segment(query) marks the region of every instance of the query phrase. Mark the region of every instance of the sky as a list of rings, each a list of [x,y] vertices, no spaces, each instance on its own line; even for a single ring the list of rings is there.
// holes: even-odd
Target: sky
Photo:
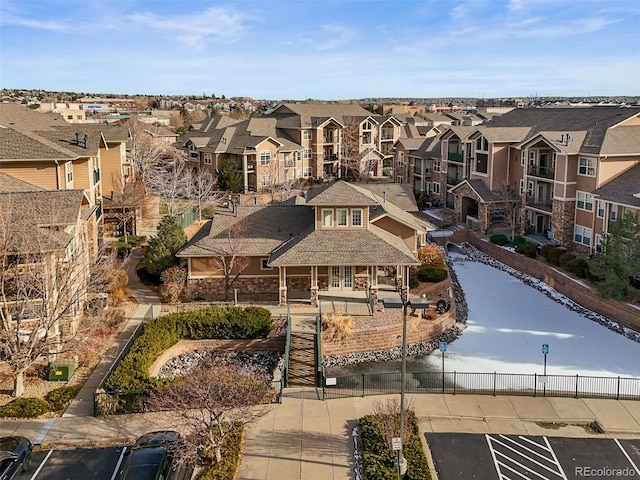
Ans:
[[[247,96],[256,99],[312,99],[328,100],[391,97],[417,98],[435,97],[626,96],[640,95],[640,1],[636,0],[309,0],[215,1],[193,0],[1,0],[0,5],[0,88],[123,94]]]

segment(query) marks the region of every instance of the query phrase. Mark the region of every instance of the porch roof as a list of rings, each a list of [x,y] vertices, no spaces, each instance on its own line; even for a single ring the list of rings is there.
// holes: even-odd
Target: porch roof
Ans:
[[[407,246],[402,239],[374,225],[369,225],[369,229],[353,230],[316,230],[292,240],[274,251],[271,255],[268,265],[277,267],[284,266],[341,265],[420,265],[419,261]]]
[[[490,203],[503,201],[505,200],[496,194],[496,193],[489,189],[483,181],[479,179],[468,179],[461,182],[449,191],[453,192],[460,189],[463,185],[467,185],[477,194],[478,200],[482,203]]]

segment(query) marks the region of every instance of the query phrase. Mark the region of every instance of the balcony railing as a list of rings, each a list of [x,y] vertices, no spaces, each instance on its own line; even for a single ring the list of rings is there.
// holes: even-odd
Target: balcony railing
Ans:
[[[96,185],[100,182],[100,170],[98,169],[94,169],[93,172],[93,184]]]
[[[527,195],[526,200],[526,205],[529,206],[546,210],[550,210],[552,207],[552,201],[550,198],[546,198]]]
[[[451,161],[463,163],[464,159],[464,155],[461,153],[448,152],[448,156],[447,157],[448,161]]]
[[[95,215],[96,213],[96,220],[99,220],[102,216],[102,204],[100,203],[99,202],[96,206]]]
[[[529,167],[528,171],[528,175],[538,177],[540,178],[553,179],[554,177],[555,170],[548,167]]]
[[[456,177],[451,177],[447,176],[447,185],[452,185],[454,186],[460,183],[464,179]]]
[[[431,172],[429,168],[425,168],[423,169],[416,165],[415,164],[413,171],[415,175],[424,176],[422,177],[427,177],[431,176]]]
[[[385,141],[386,140],[392,140],[394,139],[394,135],[391,133],[382,132],[381,136],[381,140]]]

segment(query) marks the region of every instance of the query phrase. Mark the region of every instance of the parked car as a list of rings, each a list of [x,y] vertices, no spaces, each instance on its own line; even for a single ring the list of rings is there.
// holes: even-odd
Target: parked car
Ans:
[[[10,480],[16,477],[19,472],[29,470],[31,463],[32,444],[27,438],[20,436],[7,436],[5,437],[0,437],[0,480]]]
[[[158,431],[145,434],[139,437],[129,452],[123,464],[121,480],[187,480],[191,478],[192,469],[185,466],[180,466],[175,463],[173,449],[178,446],[181,438],[179,433],[174,431]]]

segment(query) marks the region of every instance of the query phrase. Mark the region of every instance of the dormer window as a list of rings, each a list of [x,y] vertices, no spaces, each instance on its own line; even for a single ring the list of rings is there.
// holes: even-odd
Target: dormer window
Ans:
[[[487,151],[489,150],[488,143],[487,139],[481,136],[476,139],[476,150],[479,151]]]
[[[325,227],[329,227],[333,226],[333,209],[322,209],[322,226]]]
[[[348,226],[348,209],[337,209],[336,212],[336,225],[339,227],[344,227]]]
[[[357,227],[355,226],[361,227],[362,225],[362,209],[352,209],[351,212],[351,222],[352,226]]]

